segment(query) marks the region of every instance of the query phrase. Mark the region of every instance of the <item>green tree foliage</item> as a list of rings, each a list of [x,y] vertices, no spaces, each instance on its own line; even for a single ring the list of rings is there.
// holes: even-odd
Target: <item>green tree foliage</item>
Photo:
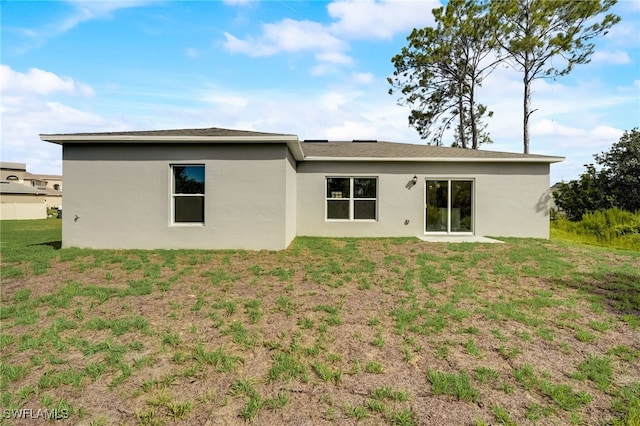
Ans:
[[[407,39],[409,43],[392,60],[396,71],[387,79],[392,86],[388,93],[400,95],[399,103],[412,106],[408,124],[416,129],[422,138],[441,146],[444,133],[457,122],[454,146],[477,149],[479,145],[490,141],[486,128],[481,122],[483,116],[491,116],[490,112],[476,100],[476,91],[482,80],[499,62],[493,58],[492,23],[487,6],[481,2],[470,0],[451,0],[445,6],[433,10],[436,26],[413,30]]]
[[[498,20],[495,27],[497,42],[506,53],[508,62],[517,70],[523,73],[524,94],[523,99],[523,135],[524,153],[529,153],[529,118],[535,110],[531,110],[531,84],[537,78],[554,78],[568,74],[576,64],[588,63],[594,50],[593,39],[606,34],[608,30],[620,20],[619,15],[607,14],[601,19],[595,19],[608,11],[615,4],[617,0],[496,0],[491,3],[492,14]]]
[[[593,164],[584,165],[587,170],[578,179],[565,183],[560,183],[559,189],[553,193],[556,205],[566,214],[567,218],[573,221],[579,221],[585,213],[600,210],[608,209],[613,205],[613,201],[611,197],[606,194],[603,182],[603,173],[597,170]]]
[[[603,167],[602,173],[606,191],[615,201],[615,205],[620,208],[631,212],[636,211],[640,211],[640,132],[638,128],[634,128],[629,132],[625,132],[619,141],[613,144],[612,148],[607,152],[595,155],[596,162]]]
[[[637,128],[625,133],[619,141],[613,145],[609,151],[594,155],[596,163],[602,167],[598,170],[593,164],[585,165],[587,171],[581,175],[579,179],[565,183],[561,183],[559,189],[554,194],[556,205],[564,211],[569,219],[576,221],[581,219],[585,213],[617,207],[631,212],[640,211],[640,133]]]

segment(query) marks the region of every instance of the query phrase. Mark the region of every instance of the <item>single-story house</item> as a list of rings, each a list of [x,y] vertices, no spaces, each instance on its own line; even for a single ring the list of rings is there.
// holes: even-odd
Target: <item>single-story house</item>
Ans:
[[[196,129],[39,135],[42,140],[62,145],[65,198],[62,239],[64,247],[120,248],[285,249],[296,236],[364,237],[437,236],[501,236],[549,238],[549,172],[551,163],[562,161],[562,157],[496,152],[366,140],[343,141],[310,140],[300,141],[296,135],[208,128]]]
[[[23,191],[19,201],[33,204],[33,200],[29,200],[36,194],[40,197],[37,202],[44,202],[46,206],[44,218],[46,216],[46,209],[60,208],[62,205],[62,176],[58,175],[42,174],[34,174],[26,171],[26,163],[0,162],[0,182],[10,182],[35,189],[31,191]],[[25,188],[15,187],[4,187],[9,192],[5,192],[3,204],[14,203],[15,197],[11,197],[7,194],[15,194]]]
[[[8,181],[0,181],[0,219],[5,220],[40,219],[47,219],[46,191],[30,187],[10,180]]]

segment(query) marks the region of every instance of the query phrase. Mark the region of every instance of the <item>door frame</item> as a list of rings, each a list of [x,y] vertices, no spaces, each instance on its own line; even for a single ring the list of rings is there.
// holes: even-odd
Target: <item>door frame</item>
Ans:
[[[475,235],[476,223],[476,210],[475,205],[476,179],[471,177],[453,177],[429,176],[424,178],[423,199],[423,231],[425,235]],[[431,181],[447,181],[448,185],[447,194],[447,231],[427,231],[427,196],[428,182]],[[452,182],[460,181],[471,182],[471,231],[451,231],[451,204]]]

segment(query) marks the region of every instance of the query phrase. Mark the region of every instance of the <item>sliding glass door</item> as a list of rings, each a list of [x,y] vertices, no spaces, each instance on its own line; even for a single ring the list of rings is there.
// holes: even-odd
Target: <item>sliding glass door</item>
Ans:
[[[426,219],[425,228],[426,233],[473,233],[473,209],[472,207],[473,181],[469,180],[427,180],[425,188],[426,191],[425,198]]]

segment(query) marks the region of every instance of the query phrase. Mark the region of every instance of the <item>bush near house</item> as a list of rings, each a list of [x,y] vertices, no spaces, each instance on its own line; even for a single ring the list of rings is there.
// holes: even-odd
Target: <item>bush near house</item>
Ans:
[[[634,213],[615,208],[585,213],[580,221],[571,221],[561,216],[556,216],[555,220],[551,222],[551,233],[552,237],[621,249],[640,250],[640,212]]]
[[[592,164],[585,165],[587,171],[577,179],[566,183],[560,183],[559,188],[553,195],[557,206],[566,214],[567,218],[573,221],[580,221],[585,213],[608,209],[616,207],[631,212],[640,211],[640,132],[637,127],[626,133],[613,145],[609,151],[594,155],[598,168]]]

